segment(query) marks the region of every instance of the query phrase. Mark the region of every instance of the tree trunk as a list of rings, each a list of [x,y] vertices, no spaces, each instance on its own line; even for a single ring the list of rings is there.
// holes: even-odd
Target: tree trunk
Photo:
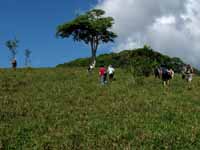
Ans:
[[[96,50],[94,49],[92,49],[92,56],[91,63],[94,67],[95,69],[96,61]]]
[[[98,46],[98,40],[94,38],[91,40],[91,44],[90,42],[91,46],[92,56],[91,63],[95,69],[96,61],[96,53]]]

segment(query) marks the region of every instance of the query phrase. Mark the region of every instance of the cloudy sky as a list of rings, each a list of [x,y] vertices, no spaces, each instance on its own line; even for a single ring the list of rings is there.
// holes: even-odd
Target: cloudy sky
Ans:
[[[117,33],[119,37],[116,42],[116,45],[112,48],[115,52],[123,49],[130,49],[140,47],[145,44],[149,45],[154,49],[163,53],[173,56],[181,57],[182,59],[199,67],[200,54],[200,1],[198,0],[99,0],[96,7],[100,8],[105,10],[109,16],[113,16],[115,20],[115,24],[113,30]]]
[[[99,47],[98,54],[107,53],[111,51],[118,51],[126,49],[132,49],[141,47],[145,44],[149,45],[156,50],[174,57],[180,57],[186,62],[191,63],[196,66],[200,67],[200,0],[59,0],[59,2],[56,0],[0,0],[0,67],[10,67],[9,59],[11,55],[5,45],[5,41],[12,39],[16,36],[20,42],[19,44],[17,58],[20,67],[24,67],[24,49],[30,49],[32,52],[31,56],[32,66],[35,67],[53,67],[61,63],[82,57],[89,57],[91,53],[89,46],[82,43],[76,43],[71,39],[57,39],[55,36],[57,25],[70,21],[76,17],[77,13],[83,13],[94,8],[101,8],[105,10],[108,16],[114,17],[115,23],[113,30],[118,34],[118,38],[114,44],[107,44]]]

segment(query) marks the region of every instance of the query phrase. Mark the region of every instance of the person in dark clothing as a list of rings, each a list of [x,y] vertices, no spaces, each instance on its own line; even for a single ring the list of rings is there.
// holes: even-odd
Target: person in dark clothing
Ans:
[[[16,58],[14,58],[11,63],[12,63],[12,67],[15,71],[17,67],[17,62]]]
[[[168,69],[166,66],[162,66],[161,69],[161,75],[164,86],[169,85],[169,81],[173,78],[174,74],[174,71],[172,69]]]

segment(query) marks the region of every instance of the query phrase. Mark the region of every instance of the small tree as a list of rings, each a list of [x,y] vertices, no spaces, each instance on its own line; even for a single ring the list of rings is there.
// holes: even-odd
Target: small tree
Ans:
[[[150,46],[146,44],[145,44],[143,48],[143,49],[149,51],[147,50],[152,50],[151,46]]]
[[[90,11],[89,11],[84,14],[78,16],[73,20],[67,23],[58,26],[57,31],[57,36],[63,38],[67,38],[71,36],[74,40],[79,42],[82,41],[87,44],[90,45],[91,49],[92,57],[92,63],[95,64],[96,60],[96,54],[99,44],[103,43],[114,42],[114,38],[118,37],[115,33],[110,30],[111,29],[113,24],[114,24],[114,19],[111,17],[104,17],[105,13],[106,12],[100,9],[94,9]]]
[[[17,49],[19,41],[15,38],[14,40],[10,40],[6,41],[6,47],[8,48],[11,53],[11,60],[15,59],[17,53]]]
[[[25,66],[28,67],[31,63],[31,61],[30,56],[32,52],[28,49],[25,49],[24,53],[25,57]]]

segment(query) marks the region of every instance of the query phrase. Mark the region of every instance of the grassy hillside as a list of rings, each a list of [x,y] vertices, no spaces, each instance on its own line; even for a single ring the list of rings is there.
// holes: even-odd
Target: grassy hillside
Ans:
[[[151,74],[153,72],[154,68],[161,65],[162,64],[164,64],[170,68],[173,68],[176,72],[180,73],[184,64],[184,63],[181,59],[177,58],[172,58],[152,50],[152,49],[146,46],[143,47],[145,48],[141,48],[133,50],[126,50],[119,53],[116,53],[104,54],[97,57],[97,66],[99,66],[103,64],[107,65],[112,64],[116,67],[124,68],[128,68],[133,67],[136,71],[138,74],[147,76]],[[72,67],[76,66],[83,67],[87,67],[90,63],[90,59],[88,58],[81,58],[70,62],[58,65],[57,67]],[[198,72],[197,69],[196,72]]]
[[[170,87],[166,88],[162,86],[161,81],[152,77],[145,78],[141,77],[135,77],[121,69],[118,69],[116,75],[116,81],[106,86],[101,86],[98,81],[98,74],[97,70],[90,76],[88,76],[85,69],[79,68],[59,68],[55,69],[17,70],[16,72],[9,70],[0,70],[0,149],[46,149],[50,150],[65,149],[158,149],[200,149],[200,103],[199,99],[200,95],[200,78],[196,76],[190,88],[179,76],[176,76]]]

